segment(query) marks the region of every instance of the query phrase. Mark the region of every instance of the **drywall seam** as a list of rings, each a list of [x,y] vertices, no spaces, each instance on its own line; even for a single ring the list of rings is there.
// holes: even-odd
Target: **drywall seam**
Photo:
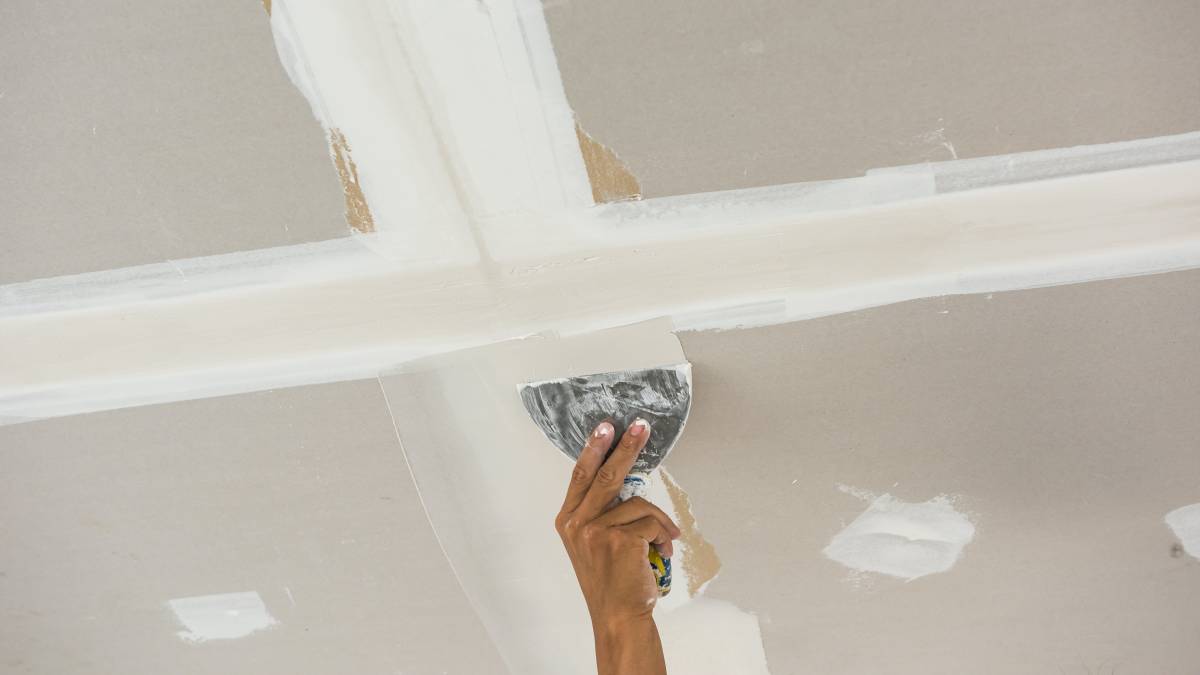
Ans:
[[[1025,152],[999,156],[873,169],[862,177],[781,185],[650,199],[602,206],[580,215],[576,221],[601,230],[608,228],[619,229],[623,235],[644,236],[650,234],[668,238],[689,232],[793,218],[798,214],[862,208],[970,190],[1200,159],[1200,132],[1132,141]]]
[[[426,500],[422,493],[420,481],[414,471],[402,438],[388,394],[381,378],[377,375],[375,379],[379,386],[395,435],[397,446],[400,451],[410,475],[415,492],[429,526],[447,567],[449,567],[457,585],[477,618],[482,618],[481,610],[464,585],[461,576],[448,553],[445,545],[434,526]]]
[[[575,373],[631,369],[684,360],[682,349],[668,321],[661,320],[568,338],[543,335],[425,359],[380,378],[430,521],[467,595],[512,673],[585,673],[594,666],[586,609],[568,559],[545,516],[558,510],[572,465],[529,418],[516,394],[518,383]],[[664,634],[671,633],[667,658],[706,655],[695,675],[726,673],[728,661],[764,665],[752,672],[765,673],[765,658],[755,618],[731,605],[689,595],[686,577],[655,611]],[[699,611],[702,607],[710,631],[687,630],[677,626]],[[673,507],[661,480],[647,497],[669,511]]]
[[[863,207],[986,186],[1200,158],[1200,132],[1167,137],[872,170],[863,177],[652,200],[588,209],[593,202],[614,199],[596,188],[596,172],[567,102],[541,4],[536,0],[413,2],[409,0],[351,0],[333,5],[312,0],[287,0],[287,11],[272,13],[280,56],[300,91],[314,99],[314,113],[329,128],[340,128],[355,145],[364,193],[375,213],[380,236],[369,242],[396,262],[463,261],[478,247],[498,260],[535,250],[548,254],[562,254],[618,233],[631,242],[657,241],[748,222],[794,217],[798,213]],[[616,196],[640,193],[625,179]],[[371,189],[373,177],[390,192]],[[359,157],[367,138],[371,157]]]
[[[696,237],[749,236],[764,229],[812,217],[828,216],[832,223],[842,213],[873,213],[872,207],[886,207],[918,196],[935,197],[934,175],[928,165],[883,172],[861,179],[784,185],[609,204],[561,215],[566,219],[557,229],[561,236],[533,243],[517,236],[520,245],[487,242],[502,264],[506,260],[548,258],[577,252],[576,264],[585,264],[597,248],[609,248],[616,242],[632,247]],[[313,283],[368,274],[392,274],[458,267],[443,260],[397,261],[374,235],[179,260],[83,274],[46,278],[0,286],[0,318],[33,313],[86,309],[149,300],[167,301],[215,291],[297,283],[305,279]],[[1161,167],[1163,178],[1194,173],[1195,162],[1183,162],[1177,167]],[[1141,173],[1132,169],[1119,175],[1134,182]],[[1112,184],[1111,180],[1098,178],[1081,184]],[[530,262],[520,269],[533,271],[538,265]],[[1014,159],[989,157],[1004,165]],[[1140,243],[1153,244],[1151,233]],[[862,197],[870,192],[880,203]],[[752,313],[771,308],[744,308]],[[1200,155],[1200,134],[1195,134],[1197,144]],[[563,236],[573,236],[565,247]],[[1086,179],[1084,175],[1060,180]],[[1069,270],[1063,277],[1075,278]]]
[[[1127,141],[1058,148],[943,162],[934,165],[938,193],[945,193],[992,186],[1114,170],[1200,159],[1200,131]]]
[[[433,126],[420,85],[395,36],[396,24],[386,19],[388,8],[376,6],[385,0],[357,0],[335,3],[318,0],[276,0],[272,5],[271,24],[281,62],[300,92],[310,101],[314,115],[330,134],[336,128],[353,146],[359,184],[379,235],[369,241],[396,262],[422,263],[473,263],[478,256],[453,178],[438,145],[438,130]]]
[[[850,212],[802,215],[787,221],[633,246],[614,240],[565,256],[499,260],[491,275],[474,266],[406,270],[380,261],[353,275],[346,270],[373,253],[338,248],[340,258],[318,279],[305,278],[309,262],[269,257],[268,270],[211,271],[199,283],[210,291],[170,299],[89,305],[87,309],[28,313],[30,303],[52,307],[59,292],[73,292],[78,285],[62,282],[50,293],[42,281],[2,296],[15,299],[17,311],[0,317],[0,417],[33,418],[276,386],[372,376],[400,361],[548,330],[571,335],[660,316],[675,316],[677,329],[720,328],[777,323],[922,297],[970,292],[987,292],[1200,267],[1200,162],[1188,162],[976,190]],[[221,282],[231,275],[244,275],[253,285]],[[171,269],[157,266],[153,279]]]
[[[543,215],[588,206],[587,177],[578,146],[571,148],[564,139],[574,140],[573,124],[538,0],[415,2],[404,0],[350,0],[333,4],[314,0],[278,0],[272,13],[272,25],[281,61],[327,131],[338,130],[354,145],[361,186],[379,234],[371,243],[396,262],[469,261],[480,247],[512,230],[530,233],[555,227]],[[491,237],[477,233],[482,226],[492,230]]]
[[[0,286],[0,319],[26,315],[115,307],[148,302],[176,302],[206,294],[231,291],[247,292],[267,286],[289,286],[322,283],[359,276],[394,272],[394,267],[364,242],[367,237],[346,237],[326,241],[163,262],[105,271],[55,277]]]

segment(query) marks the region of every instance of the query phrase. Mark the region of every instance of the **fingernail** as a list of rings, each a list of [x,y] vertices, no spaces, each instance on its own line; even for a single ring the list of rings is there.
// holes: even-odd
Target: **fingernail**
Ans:
[[[601,423],[594,429],[593,436],[596,438],[600,438],[611,437],[614,431],[614,428],[611,423],[606,421]]]
[[[647,431],[649,427],[649,423],[644,419],[639,417],[635,419],[629,430],[630,434],[635,437],[639,437]]]

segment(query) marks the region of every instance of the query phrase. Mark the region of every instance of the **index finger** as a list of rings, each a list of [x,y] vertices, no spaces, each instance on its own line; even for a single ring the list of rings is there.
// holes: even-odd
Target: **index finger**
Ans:
[[[584,497],[604,459],[605,455],[613,443],[614,426],[606,420],[597,425],[589,436],[585,445],[581,450],[572,473],[566,496],[561,510],[565,513],[572,512],[577,508]]]
[[[650,434],[649,422],[639,417],[626,430],[620,442],[597,472],[595,478],[577,510],[587,516],[595,516],[606,510],[619,493],[625,477],[629,472],[647,441]]]

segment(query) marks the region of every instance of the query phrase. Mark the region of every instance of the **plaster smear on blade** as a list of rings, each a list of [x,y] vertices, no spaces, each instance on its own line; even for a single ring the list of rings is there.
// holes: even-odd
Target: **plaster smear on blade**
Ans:
[[[1173,510],[1165,516],[1165,522],[1182,544],[1184,551],[1193,557],[1200,559],[1200,503],[1196,503]]]
[[[974,538],[975,528],[967,517],[953,508],[949,498],[943,495],[921,503],[908,503],[885,494],[874,499],[866,510],[834,537],[823,552],[829,558],[859,572],[874,572],[909,580],[948,570],[956,563],[963,549]]]
[[[180,638],[188,642],[198,643],[212,640],[241,638],[254,632],[272,627],[279,624],[269,613],[258,592],[243,592],[173,599],[167,603],[185,629],[176,633]]]

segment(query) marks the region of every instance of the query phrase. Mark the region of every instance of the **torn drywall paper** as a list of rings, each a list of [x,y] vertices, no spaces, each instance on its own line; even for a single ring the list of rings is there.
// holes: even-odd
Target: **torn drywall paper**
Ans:
[[[574,575],[550,522],[560,505],[570,465],[528,418],[516,393],[518,383],[572,373],[601,372],[682,360],[683,353],[665,320],[571,338],[534,337],[429,359],[403,368],[403,372],[380,378],[426,511],[455,573],[513,673],[544,673],[585,672],[594,666],[590,626]],[[750,664],[762,659],[762,644],[747,639],[757,631],[739,630],[720,635],[692,634],[674,642],[674,648],[709,654],[714,665],[722,662],[718,654],[737,655]],[[684,576],[660,608],[665,633],[673,615],[688,605],[690,581]],[[666,509],[673,509],[663,481],[657,479],[650,498]],[[724,605],[713,609],[733,625],[746,625],[745,615]],[[726,673],[720,669],[694,671],[700,673]]]
[[[720,569],[721,563],[714,547],[702,535],[696,519],[692,512],[690,498],[663,467],[659,473],[661,482],[668,495],[682,533],[679,543],[686,551],[686,555],[681,557],[676,566],[685,578],[689,595],[694,596],[699,595],[716,576]]]
[[[612,149],[597,141],[577,123],[575,127],[579,142],[580,149],[587,171],[591,186],[593,199],[597,204],[602,203],[641,199],[641,188],[636,178],[625,164]]]

